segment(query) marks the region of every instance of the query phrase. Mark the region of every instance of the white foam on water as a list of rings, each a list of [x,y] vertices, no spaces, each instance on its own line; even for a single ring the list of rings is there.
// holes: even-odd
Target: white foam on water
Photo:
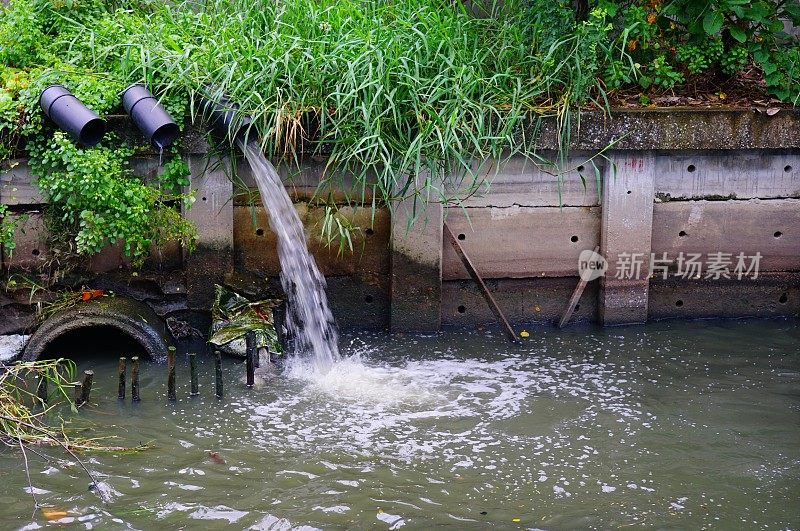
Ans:
[[[318,371],[314,365],[296,357],[288,361],[285,373],[289,377],[301,380],[309,385],[309,390],[326,394],[339,400],[364,402],[371,404],[385,404],[426,401],[436,398],[412,367],[400,367],[366,361],[357,353],[349,357],[343,358],[326,371]]]
[[[388,513],[384,512],[378,512],[376,516],[377,519],[389,525],[389,529],[392,530],[398,529],[406,525],[406,523],[402,516]]]
[[[191,518],[201,520],[226,520],[229,524],[233,524],[248,514],[249,512],[232,509],[223,505],[213,507],[201,507],[188,515]]]
[[[391,470],[403,470],[411,464],[436,463],[431,472],[447,478],[461,470],[485,469],[510,492],[523,485],[542,485],[539,491],[562,500],[577,494],[569,482],[582,480],[581,474],[596,474],[597,465],[605,456],[586,444],[585,427],[600,422],[631,438],[641,428],[643,414],[627,386],[617,383],[625,371],[614,365],[597,361],[553,358],[542,353],[505,356],[499,359],[463,359],[439,352],[436,359],[384,359],[386,354],[359,347],[324,374],[312,370],[288,371],[284,390],[268,403],[258,401],[250,405],[250,428],[257,445],[266,448],[289,446],[295,451],[316,454],[345,452],[367,463],[379,462]],[[568,404],[574,414],[551,424],[535,421],[554,405]],[[319,464],[328,471],[325,481],[365,488],[357,482],[337,477],[337,471]],[[488,483],[475,489],[498,497],[495,486]],[[516,448],[514,457],[508,454],[508,447]]]

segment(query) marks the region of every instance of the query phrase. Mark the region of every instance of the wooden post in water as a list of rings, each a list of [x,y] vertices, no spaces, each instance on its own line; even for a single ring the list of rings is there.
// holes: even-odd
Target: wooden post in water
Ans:
[[[84,373],[83,381],[74,383],[74,399],[76,407],[79,407],[88,402],[93,382],[93,371],[89,370],[85,370]]]
[[[190,395],[195,396],[199,394],[199,389],[197,373],[197,368],[196,353],[188,353],[189,358],[190,378]]]
[[[43,404],[46,404],[48,400],[48,385],[47,380],[44,375],[40,373],[38,376],[39,379],[37,387],[37,397],[41,400]]]
[[[132,401],[136,402],[140,401],[139,371],[139,358],[135,356],[131,358],[132,363],[131,378],[131,391]]]
[[[84,376],[83,381],[81,385],[81,389],[80,404],[76,405],[82,405],[88,402],[90,395],[92,387],[93,381],[93,374],[94,374],[92,370],[84,370]]]
[[[127,362],[126,357],[120,357],[118,364],[118,399],[123,400],[125,399],[126,391],[126,368]]]
[[[215,391],[217,399],[222,399],[224,395],[223,387],[222,370],[222,366],[221,353],[218,349],[214,351],[215,365]]]
[[[254,385],[254,378],[255,358],[257,355],[256,339],[255,332],[250,331],[245,334],[246,344],[246,382],[248,387],[252,388]]]
[[[76,407],[80,407],[82,404],[81,400],[82,398],[82,384],[79,382],[73,382],[74,398],[74,402]]]
[[[167,386],[167,397],[169,401],[176,401],[175,374],[175,347],[168,347],[167,360],[168,371]]]

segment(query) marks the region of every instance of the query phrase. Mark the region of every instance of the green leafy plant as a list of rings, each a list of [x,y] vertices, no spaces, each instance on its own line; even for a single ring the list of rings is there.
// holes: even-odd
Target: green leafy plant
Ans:
[[[651,80],[652,84],[664,88],[671,88],[684,81],[684,77],[681,73],[676,71],[670,64],[668,64],[664,55],[660,55],[654,59],[649,66],[648,70],[650,77],[643,76],[640,83],[644,88],[648,88],[645,80]]]
[[[118,241],[124,242],[124,253],[140,266],[153,244],[160,245],[171,239],[176,239],[190,249],[194,242],[194,229],[167,201],[179,199],[179,195],[168,195],[134,177],[127,163],[130,152],[118,147],[114,149],[101,146],[90,149],[77,148],[62,132],[56,132],[48,143],[31,148],[31,170],[37,175],[39,187],[50,202],[51,220],[60,226],[60,233],[69,238],[74,238],[78,254],[91,255]]]
[[[688,44],[699,47],[702,53],[693,50],[686,56],[687,68],[701,71],[715,64],[728,75],[735,73],[735,67],[743,68],[747,64],[743,50],[762,68],[767,89],[770,93],[783,100],[797,103],[800,98],[800,39],[785,32],[783,19],[800,28],[800,5],[796,2],[777,0],[674,0],[665,4],[660,13],[662,20],[667,21],[673,30],[673,35],[682,31]]]
[[[683,44],[678,46],[676,56],[677,59],[685,64],[688,71],[692,74],[696,74],[704,72],[720,61],[723,56],[724,50],[721,39],[704,39],[702,47],[695,44]]]
[[[8,214],[8,206],[0,203],[0,248],[6,252],[9,257],[13,254],[14,249],[16,248],[15,233],[20,220],[18,217],[10,217]]]

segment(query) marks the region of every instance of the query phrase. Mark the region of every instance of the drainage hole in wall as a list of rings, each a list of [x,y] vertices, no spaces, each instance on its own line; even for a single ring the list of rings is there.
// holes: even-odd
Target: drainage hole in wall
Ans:
[[[688,234],[684,231],[682,229],[679,233],[679,237],[683,237],[682,238],[686,236]]]
[[[576,304],[574,310],[576,312],[580,310],[580,304]]]
[[[264,235],[264,231],[262,228],[258,228],[257,230],[256,228],[255,234],[260,237]]]
[[[572,242],[575,243],[579,241],[579,240],[578,236],[574,235],[570,238],[571,243]]]
[[[784,167],[784,171],[787,172],[787,173],[792,171],[792,167],[791,165],[787,165]]]
[[[577,172],[583,172],[585,169],[583,165],[581,165],[576,168]]]
[[[676,307],[682,307],[684,303],[683,302],[682,300],[677,300],[675,303]]]
[[[781,231],[777,231],[773,234],[774,238],[780,238],[782,236],[782,232]]]
[[[780,296],[779,301],[781,304],[785,304],[788,300],[788,294],[786,293],[784,293]]]
[[[690,165],[687,167],[687,171],[691,173],[696,171],[696,169],[695,165]]]
[[[466,309],[464,305],[459,305],[457,309],[458,313],[463,314],[466,312]]]
[[[374,230],[372,228],[368,228],[365,230],[365,234],[368,236],[370,236],[374,234]]]
[[[31,252],[32,255],[35,256],[39,256],[40,252],[38,249],[33,249]]]
[[[207,201],[207,198],[206,197],[202,197],[202,201],[205,201],[203,202]]]
[[[465,240],[465,234],[461,233],[462,234],[458,234],[457,238],[459,239],[457,240]]]
[[[626,193],[629,195],[632,193],[629,189]]]
[[[372,295],[366,295],[364,299],[365,302],[369,304],[373,302],[373,300],[374,300]]]

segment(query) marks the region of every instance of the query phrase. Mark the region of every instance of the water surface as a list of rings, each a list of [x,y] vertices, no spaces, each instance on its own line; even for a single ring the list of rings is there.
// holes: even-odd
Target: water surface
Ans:
[[[19,452],[5,448],[0,455],[0,509],[5,527],[16,528],[56,525],[72,528],[343,529],[366,528],[386,529],[579,528],[797,528],[800,522],[800,324],[790,321],[714,321],[658,324],[620,329],[583,328],[536,332],[522,346],[509,346],[501,335],[453,332],[431,337],[358,336],[342,339],[342,355],[358,354],[323,377],[310,373],[301,378],[266,374],[251,391],[241,383],[244,369],[239,361],[225,360],[227,396],[222,402],[213,398],[211,362],[201,363],[201,397],[189,398],[186,366],[179,366],[179,402],[165,403],[165,367],[147,364],[142,370],[142,404],[116,401],[115,361],[81,362],[96,371],[92,404],[78,416],[101,433],[117,435],[121,444],[152,443],[154,448],[136,455],[93,454],[86,457],[113,501],[103,504],[75,465],[32,457],[31,470],[39,499],[65,513],[54,525],[40,512],[33,518]],[[58,450],[45,450],[52,458],[65,459]]]

